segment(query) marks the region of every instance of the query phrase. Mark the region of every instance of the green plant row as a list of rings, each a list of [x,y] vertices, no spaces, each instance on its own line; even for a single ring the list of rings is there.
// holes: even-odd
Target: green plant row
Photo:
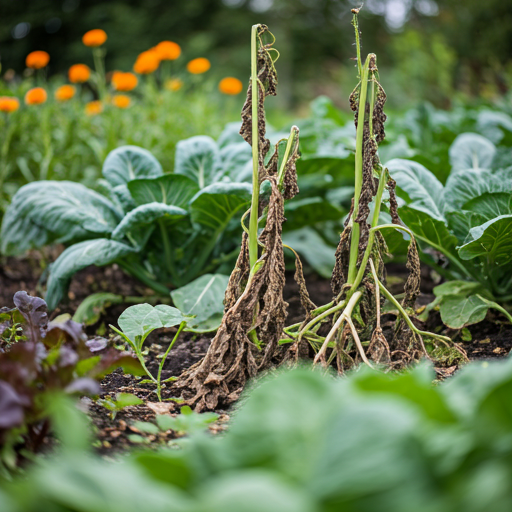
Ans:
[[[363,369],[342,380],[332,378],[307,368],[282,373],[255,384],[233,416],[226,434],[215,438],[198,431],[190,437],[158,450],[139,450],[114,462],[95,456],[88,452],[89,441],[85,418],[75,409],[56,400],[54,416],[62,446],[54,455],[37,461],[27,473],[11,482],[0,480],[0,501],[4,512],[46,511],[128,512],[146,509],[155,512],[240,512],[316,512],[393,510],[397,512],[460,512],[509,511],[512,498],[510,480],[512,475],[511,412],[508,398],[512,389],[512,363],[508,360],[500,362],[470,364],[445,383],[433,387],[434,371],[423,364],[412,371],[391,375]],[[158,416],[158,425],[137,425],[139,430],[157,435],[160,429],[184,429],[190,421],[179,424],[169,416]]]

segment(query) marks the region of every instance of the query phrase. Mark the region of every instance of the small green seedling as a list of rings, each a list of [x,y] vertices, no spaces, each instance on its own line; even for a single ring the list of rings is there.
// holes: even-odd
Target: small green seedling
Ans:
[[[161,378],[161,373],[167,357],[182,330],[193,317],[184,315],[176,308],[166,305],[161,305],[153,306],[146,303],[128,307],[121,315],[118,320],[120,330],[110,324],[110,327],[126,341],[132,348],[149,378],[146,382],[153,382],[158,386],[156,391],[159,401],[162,401],[161,396],[162,383]],[[148,335],[156,329],[169,327],[179,326],[175,335],[160,362],[157,377],[155,378],[146,367],[142,351],[142,347]]]
[[[202,431],[207,430],[209,425],[217,420],[219,416],[214,413],[196,413],[188,406],[181,407],[181,414],[175,416],[167,415],[156,415],[156,424],[149,422],[136,421],[131,425],[141,432],[153,435],[157,435],[172,430],[180,435],[191,434]],[[148,438],[135,434],[128,437],[133,443],[145,443],[149,442]]]
[[[117,413],[124,409],[125,407],[139,405],[145,403],[141,399],[134,395],[130,393],[117,393],[115,399],[108,397],[103,399],[99,399],[95,402],[110,411],[112,420],[116,417]]]

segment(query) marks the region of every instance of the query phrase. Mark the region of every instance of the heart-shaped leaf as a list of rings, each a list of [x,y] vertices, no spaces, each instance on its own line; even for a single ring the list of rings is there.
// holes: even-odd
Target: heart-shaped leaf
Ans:
[[[178,142],[176,147],[175,168],[174,173],[185,175],[194,180],[201,189],[217,180],[219,172],[220,162],[219,151],[216,143],[211,137],[205,136],[197,136]]]
[[[457,136],[455,140],[452,144],[449,150],[449,157],[452,168],[452,172],[467,169],[490,169],[492,161],[496,152],[496,148],[493,143],[481,135],[473,133],[464,133]]]
[[[145,303],[129,307],[122,313],[118,320],[119,326],[126,337],[140,350],[147,336],[155,329],[173,327],[188,319],[176,308],[165,305],[154,306]]]
[[[157,177],[162,175],[163,171],[161,166],[157,159],[148,151],[142,148],[135,146],[122,146],[109,153],[103,164],[102,173],[105,179],[114,187],[127,184],[131,180],[139,178]]]
[[[186,208],[191,198],[198,192],[199,188],[197,184],[190,178],[186,176],[177,174],[166,174],[158,178],[133,180],[128,184],[128,188],[134,200],[139,206],[145,204],[155,202],[176,206],[182,208]]]

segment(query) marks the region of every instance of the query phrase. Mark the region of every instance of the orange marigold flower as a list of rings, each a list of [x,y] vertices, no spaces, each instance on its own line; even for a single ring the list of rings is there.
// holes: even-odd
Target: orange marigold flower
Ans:
[[[187,63],[187,69],[190,73],[195,74],[201,74],[209,70],[211,66],[211,64],[209,60],[205,58],[197,58],[192,60]]]
[[[158,54],[155,50],[149,50],[139,54],[133,68],[134,71],[139,74],[148,74],[152,73],[158,69],[160,62],[160,58]]]
[[[41,87],[36,87],[27,91],[25,95],[25,103],[28,105],[32,105],[41,104],[47,101],[47,94],[46,90]]]
[[[138,83],[138,79],[133,73],[129,72],[124,73],[119,71],[115,71],[112,76],[111,82],[115,90],[122,91],[130,91],[136,87]]]
[[[83,83],[87,81],[90,77],[91,71],[89,67],[84,64],[75,64],[69,68],[68,75],[70,82],[75,83]]]
[[[73,98],[75,94],[75,87],[71,85],[61,85],[55,92],[55,98],[59,101],[63,101],[61,102],[67,101]]]
[[[86,104],[85,109],[86,114],[91,116],[99,114],[103,111],[103,105],[101,101],[97,100],[93,101],[91,101]]]
[[[231,95],[235,95],[239,94],[242,90],[243,86],[242,82],[238,79],[233,77],[225,77],[220,81],[219,86],[219,90],[224,94]]]
[[[165,81],[165,88],[172,91],[177,91],[182,88],[183,84],[182,80],[178,78],[170,78]]]
[[[83,44],[89,47],[96,47],[100,46],[105,43],[107,39],[107,35],[105,31],[101,29],[94,29],[85,33],[82,38]]]
[[[131,103],[131,100],[129,96],[122,94],[115,94],[112,99],[112,103],[117,107],[123,109],[125,109],[129,107]]]
[[[161,60],[176,60],[181,54],[181,47],[177,43],[170,41],[163,41],[156,45],[155,50],[158,54]]]
[[[14,97],[2,96],[0,98],[0,111],[3,112],[10,113],[15,111],[18,109],[20,104],[18,99]]]
[[[45,67],[49,64],[50,57],[48,53],[44,51],[33,51],[27,55],[26,60],[26,67],[34,69],[40,69]]]

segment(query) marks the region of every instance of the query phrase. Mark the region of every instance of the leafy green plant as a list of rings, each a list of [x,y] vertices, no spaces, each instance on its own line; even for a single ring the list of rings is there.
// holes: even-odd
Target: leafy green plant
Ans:
[[[99,399],[95,402],[110,411],[112,420],[116,417],[117,413],[123,410],[125,407],[139,405],[145,403],[135,395],[130,393],[120,393],[116,393],[115,398],[108,397],[101,399]]]
[[[64,297],[72,277],[77,271],[89,265],[99,266],[117,263],[125,270],[161,295],[168,296],[169,288],[184,285],[231,259],[234,246],[226,231],[233,217],[250,202],[251,184],[236,181],[241,157],[235,146],[240,143],[228,144],[221,148],[210,137],[198,136],[180,142],[177,147],[174,174],[164,174],[160,164],[149,152],[134,146],[125,146],[111,152],[103,164],[103,186],[109,198],[79,184],[70,182],[43,181],[26,185],[17,192],[3,219],[1,235],[1,249],[4,254],[19,255],[31,248],[39,248],[52,243],[64,243],[68,247],[51,266],[46,299],[51,309],[55,308]]]
[[[87,339],[81,325],[69,319],[59,318],[49,322],[47,305],[43,299],[30,296],[23,290],[14,295],[15,309],[22,318],[23,339],[0,351],[0,459],[10,470],[16,467],[18,455],[17,451],[20,447],[37,452],[50,430],[49,412],[51,396],[56,393],[98,395],[100,390],[98,381],[116,368],[121,367],[127,372],[138,375],[144,372],[137,360],[129,353],[107,348],[107,340],[101,338]]]
[[[110,324],[110,327],[125,340],[134,351],[142,366],[149,380],[141,382],[151,382],[157,385],[156,391],[159,401],[162,400],[161,396],[162,384],[174,379],[173,377],[163,381],[161,379],[161,373],[168,355],[179,335],[183,329],[191,319],[191,317],[183,315],[179,310],[173,307],[165,305],[152,306],[149,304],[139,304],[128,308],[122,313],[118,320],[120,330]],[[147,369],[142,351],[143,344],[150,333],[156,329],[173,327],[179,326],[175,335],[161,359],[156,377]]]
[[[491,169],[496,150],[492,142],[480,135],[468,133],[457,137],[450,149],[451,173],[444,187],[432,173],[420,164],[405,160],[396,159],[386,163],[397,184],[398,195],[404,200],[398,210],[402,219],[423,246],[422,259],[451,281],[434,289],[443,320],[448,326],[457,329],[483,320],[489,307],[498,309],[512,322],[512,316],[501,305],[512,301],[512,261],[511,248],[512,218],[512,168]]]
[[[512,359],[498,362],[470,363],[448,380],[434,386],[435,371],[426,365],[420,365],[411,371],[385,374],[364,368],[340,380],[307,368],[277,373],[264,379],[246,393],[246,398],[231,419],[229,429],[221,436],[209,436],[197,431],[179,448],[139,449],[121,462],[83,452],[84,420],[76,409],[56,410],[55,415],[67,418],[58,434],[64,445],[56,454],[36,461],[26,474],[12,482],[0,481],[0,497],[5,510],[72,511],[94,512],[101,510],[136,512],[146,507],[155,512],[190,512],[200,510],[215,512],[331,512],[335,510],[384,510],[430,512],[489,511],[508,512],[512,498],[510,483],[512,452],[508,438],[512,427],[509,396],[512,386]],[[162,430],[152,424],[153,436]]]

